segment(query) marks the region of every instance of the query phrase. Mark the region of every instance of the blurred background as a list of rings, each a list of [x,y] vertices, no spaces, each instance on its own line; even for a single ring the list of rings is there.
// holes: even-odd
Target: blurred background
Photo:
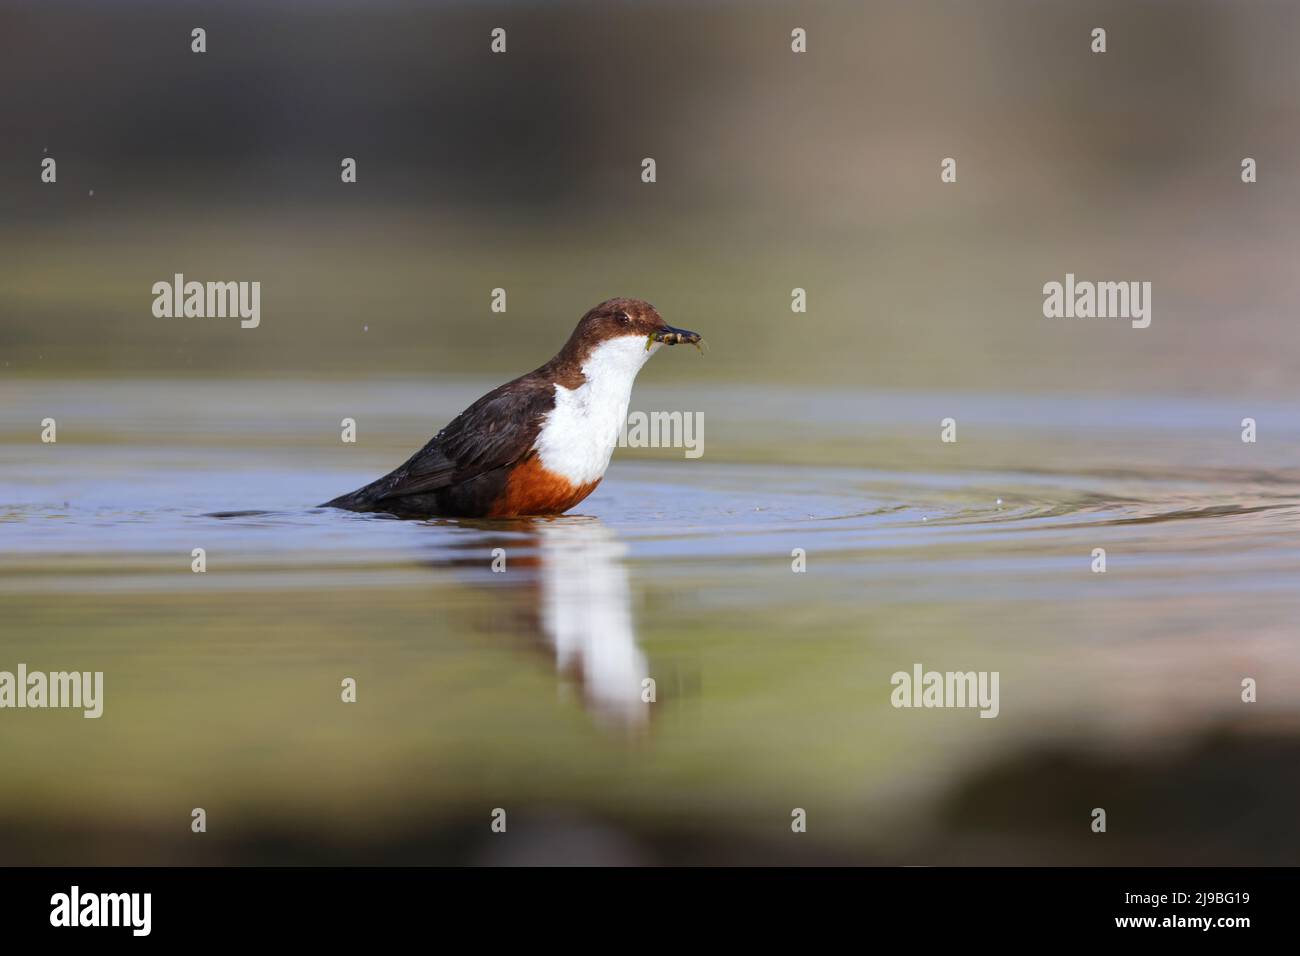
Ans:
[[[1291,391],[1298,378],[1296,244],[1300,11],[1293,4],[1212,2],[555,3],[29,3],[5,1],[0,39],[1,206],[0,351],[11,374],[433,374],[532,367],[549,356],[584,309],[612,295],[638,295],[716,342],[709,378],[936,387]],[[149,287],[179,271],[197,279],[261,280],[264,324],[251,336],[218,321],[153,319]],[[1081,278],[1152,281],[1155,321],[1139,335],[1117,322],[1044,320],[1041,286],[1071,271]],[[58,159],[58,186],[39,182],[43,156]],[[489,32],[507,27],[508,54],[490,53]],[[790,313],[791,288],[808,290],[808,314]],[[1242,157],[1258,160],[1259,183],[1240,182]],[[190,53],[190,29],[207,29],[208,53]],[[809,53],[790,53],[793,27],[808,30]],[[341,158],[358,160],[357,184],[340,183]],[[939,161],[957,159],[958,183],[940,183]],[[1090,30],[1108,29],[1108,53],[1092,54]],[[508,290],[508,312],[488,311],[494,287]],[[640,161],[656,158],[658,182],[640,182]]]
[[[0,711],[0,863],[1294,863],[1300,844],[1300,659],[1295,638],[1300,519],[1300,276],[1300,6],[1284,2],[478,2],[0,2],[0,668],[104,670],[105,714]],[[634,406],[704,415],[704,457],[669,448],[619,449],[604,485],[571,516],[541,523],[394,522],[312,508],[396,466],[480,393],[549,359],[587,308],[616,294],[650,299],[669,322],[704,333],[709,351],[666,350],[640,375]],[[1001,672],[1001,716],[890,708],[891,674],[925,668]],[[1042,286],[1065,277],[1152,283],[1153,321],[1044,319]],[[152,285],[178,273],[197,281],[260,281],[262,321],[154,317]],[[508,838],[488,830],[495,807],[511,814]],[[342,677],[358,679],[358,704],[339,702]],[[208,833],[190,832],[192,807],[208,810]],[[343,417],[358,421],[357,444],[339,442]],[[792,808],[808,811],[808,833],[790,832]],[[1107,834],[1090,831],[1094,807],[1111,815]],[[357,159],[357,183],[340,182],[342,158]],[[57,184],[39,181],[43,158],[57,160]],[[1258,161],[1258,183],[1241,182],[1242,158]],[[208,572],[191,573],[192,548],[206,548]],[[493,28],[507,29],[507,53],[489,51]],[[957,183],[939,181],[944,157],[957,159]],[[192,28],[205,28],[207,53],[190,52]],[[791,53],[793,28],[806,29],[808,53]],[[657,160],[657,183],[641,182],[642,158]],[[1258,420],[1259,442],[1241,442],[1246,416]],[[807,313],[790,311],[793,288],[807,290]],[[1090,52],[1096,26],[1107,29],[1107,53]],[[951,415],[959,441],[938,440]]]

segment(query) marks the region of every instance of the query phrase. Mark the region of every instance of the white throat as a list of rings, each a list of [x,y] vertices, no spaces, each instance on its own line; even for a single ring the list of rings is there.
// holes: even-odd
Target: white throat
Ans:
[[[662,345],[656,341],[648,349],[646,336],[630,335],[609,340],[594,348],[581,368],[586,381],[575,390],[555,385],[555,407],[546,417],[534,445],[545,468],[564,477],[577,486],[600,480],[606,470],[626,418],[633,383],[639,370]]]

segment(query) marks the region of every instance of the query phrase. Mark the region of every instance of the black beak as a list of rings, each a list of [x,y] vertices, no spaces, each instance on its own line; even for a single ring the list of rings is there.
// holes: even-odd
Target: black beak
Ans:
[[[672,345],[680,343],[695,344],[701,342],[701,337],[698,333],[665,325],[653,333],[651,337],[654,341],[661,342],[667,345]]]

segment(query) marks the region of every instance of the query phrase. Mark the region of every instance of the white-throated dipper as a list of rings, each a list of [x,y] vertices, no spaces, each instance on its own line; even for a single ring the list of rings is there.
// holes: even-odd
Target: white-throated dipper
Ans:
[[[582,502],[602,480],[619,437],[636,374],[662,344],[700,343],[700,334],[668,326],[649,302],[615,297],[587,311],[560,352],[543,366],[491,391],[472,404],[399,468],[359,489],[320,506],[409,517],[510,517],[560,514]]]

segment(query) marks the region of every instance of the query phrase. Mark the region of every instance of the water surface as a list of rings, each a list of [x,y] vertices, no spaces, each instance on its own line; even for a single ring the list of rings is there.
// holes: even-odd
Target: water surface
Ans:
[[[680,449],[621,450],[599,490],[568,517],[514,521],[402,521],[314,507],[390,469],[492,382],[7,381],[0,389],[0,668],[104,670],[105,715],[96,722],[62,710],[0,714],[0,855],[13,862],[745,862],[1294,862],[1298,788],[1300,664],[1295,637],[1300,556],[1300,417],[1289,405],[1133,396],[1102,398],[749,388],[637,389],[634,408],[703,412],[704,457],[688,460]],[[935,670],[998,670],[1001,713],[891,708],[890,675],[918,663]],[[1114,824],[1104,836],[1088,830],[1092,808],[1105,806]],[[189,834],[190,809],[207,809],[209,833]],[[508,811],[508,839],[488,831],[495,807]],[[359,443],[339,442],[341,418],[357,419]],[[1241,443],[1241,417],[1257,419],[1260,441]],[[39,442],[43,418],[57,419],[58,443]],[[808,833],[789,832],[794,807],[808,811]],[[942,418],[957,419],[957,443],[940,442]],[[1244,677],[1258,681],[1258,703],[1241,702]],[[357,680],[357,703],[340,702],[343,678]],[[207,572],[191,571],[193,548],[205,549]],[[1106,549],[1106,573],[1093,573],[1096,548]]]

